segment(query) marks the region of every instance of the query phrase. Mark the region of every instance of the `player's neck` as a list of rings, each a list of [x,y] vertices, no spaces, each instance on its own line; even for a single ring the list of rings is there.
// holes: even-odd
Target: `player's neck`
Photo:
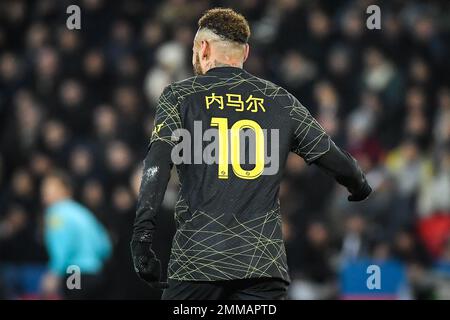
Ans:
[[[232,61],[224,62],[217,60],[213,60],[213,62],[207,65],[207,70],[204,71],[206,72],[211,69],[215,68],[224,67],[228,67],[243,68],[243,63],[241,62]]]

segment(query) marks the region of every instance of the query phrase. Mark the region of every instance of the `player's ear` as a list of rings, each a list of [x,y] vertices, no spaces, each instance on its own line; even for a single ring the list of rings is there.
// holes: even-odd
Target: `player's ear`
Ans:
[[[200,54],[201,58],[207,60],[209,58],[210,54],[211,47],[209,42],[205,40],[202,40],[201,43]]]
[[[249,45],[247,44],[245,44],[244,51],[244,57],[243,61],[244,63],[247,59],[249,55]]]

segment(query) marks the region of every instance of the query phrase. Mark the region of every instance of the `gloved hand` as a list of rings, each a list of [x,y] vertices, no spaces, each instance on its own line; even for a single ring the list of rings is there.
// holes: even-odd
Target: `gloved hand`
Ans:
[[[160,282],[161,275],[160,273],[161,267],[160,260],[156,258],[155,254],[151,248],[150,242],[132,240],[130,246],[131,244],[131,250],[132,258],[135,270],[139,277],[143,280],[153,288],[158,289],[162,289],[167,288],[167,282]]]
[[[352,192],[352,194],[348,196],[348,201],[354,202],[359,201],[365,200],[371,194],[372,190],[370,186],[364,178],[364,183],[362,187],[357,191],[356,192]]]

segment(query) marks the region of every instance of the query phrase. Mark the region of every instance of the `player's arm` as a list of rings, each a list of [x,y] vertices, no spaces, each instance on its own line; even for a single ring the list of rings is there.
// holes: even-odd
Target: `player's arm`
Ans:
[[[156,223],[156,218],[161,206],[170,176],[172,166],[171,159],[171,147],[163,141],[156,141],[151,144],[143,163],[144,164],[137,204],[136,216],[134,224],[133,236],[133,240],[147,242],[151,244]]]
[[[330,141],[330,149],[324,154],[313,162],[315,164],[320,168],[335,178],[337,182],[346,187],[351,194],[348,198],[349,201],[361,201],[367,198],[370,194],[372,190],[368,183],[364,174],[357,162],[349,153],[335,145],[333,141]]]
[[[372,190],[368,184],[364,174],[355,159],[345,151],[337,147],[318,122],[314,119],[306,108],[294,97],[289,94],[290,104],[290,117],[294,127],[294,133],[293,144],[291,150],[302,157],[308,164],[314,163],[320,168],[335,178],[337,182],[346,187],[351,194],[348,198],[351,201],[361,201],[368,197]]]
[[[177,100],[170,86],[164,90],[159,100],[156,113],[155,124],[147,154],[144,160],[144,165],[140,189],[138,198],[136,216],[134,224],[131,248],[135,270],[141,278],[152,286],[158,288],[166,287],[164,283],[160,283],[160,263],[151,248],[156,222],[156,218],[161,206],[170,176],[171,169],[173,164],[171,160],[171,152],[172,148],[175,143],[172,139],[172,133],[181,127],[181,122],[179,114]]]

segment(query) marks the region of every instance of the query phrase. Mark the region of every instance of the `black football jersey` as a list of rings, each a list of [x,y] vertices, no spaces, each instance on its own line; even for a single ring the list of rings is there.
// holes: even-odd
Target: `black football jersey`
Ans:
[[[175,209],[176,233],[174,237],[168,271],[168,277],[175,280],[198,281],[225,280],[266,277],[275,277],[289,281],[285,249],[282,238],[280,208],[278,197],[279,188],[288,154],[294,152],[310,163],[328,151],[330,147],[330,138],[308,111],[296,98],[280,86],[254,76],[242,69],[231,67],[218,67],[210,70],[204,75],[200,75],[168,85],[159,99],[151,142],[164,141],[172,146],[172,157],[177,169],[181,186]]]

